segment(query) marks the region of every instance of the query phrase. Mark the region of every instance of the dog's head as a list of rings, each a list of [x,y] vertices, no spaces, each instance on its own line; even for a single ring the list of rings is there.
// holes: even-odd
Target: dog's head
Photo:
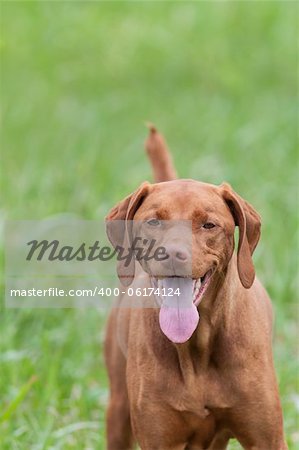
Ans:
[[[216,272],[224,273],[233,254],[235,226],[239,228],[237,263],[239,278],[245,288],[250,288],[255,277],[252,255],[260,236],[260,218],[252,206],[235,193],[228,184],[216,186],[191,180],[179,180],[155,184],[143,183],[137,190],[114,207],[107,216],[107,233],[113,247],[126,243],[124,247],[129,247],[137,236],[141,242],[154,243],[153,253],[157,247],[164,249],[166,256],[161,258],[141,259],[140,263],[145,271],[150,275],[154,287],[180,289],[185,293],[180,301],[185,298],[190,290],[193,305],[197,306],[208,288]],[[123,261],[119,261],[118,270],[119,277],[124,284],[130,284],[134,276],[135,264],[133,259],[129,265],[125,265]],[[115,220],[122,221],[116,232],[112,224]]]

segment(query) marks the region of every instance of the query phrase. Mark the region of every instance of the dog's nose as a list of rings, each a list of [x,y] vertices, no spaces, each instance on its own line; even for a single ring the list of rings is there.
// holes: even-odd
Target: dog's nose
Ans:
[[[169,257],[170,258],[174,261],[180,262],[181,263],[186,262],[190,259],[189,256],[188,252],[186,250],[179,247],[175,245],[171,245],[166,247],[166,252]]]

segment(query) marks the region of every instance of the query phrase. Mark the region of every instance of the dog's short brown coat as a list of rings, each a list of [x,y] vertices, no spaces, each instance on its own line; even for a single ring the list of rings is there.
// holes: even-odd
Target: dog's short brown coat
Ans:
[[[130,450],[137,441],[142,450],[167,450],[226,449],[230,437],[235,437],[245,449],[280,450],[287,448],[284,440],[281,408],[273,364],[271,341],[272,327],[272,309],[267,293],[255,275],[251,256],[258,242],[260,233],[260,220],[256,211],[226,184],[219,187],[190,180],[175,180],[176,174],[163,139],[152,126],[146,145],[156,176],[157,184],[144,183],[137,191],[114,207],[107,217],[107,221],[132,219],[145,220],[159,211],[165,220],[192,219],[195,213],[201,221],[210,210],[217,218],[218,228],[210,233],[193,233],[193,254],[192,277],[199,278],[212,264],[215,269],[211,283],[198,308],[201,317],[199,325],[190,339],[185,344],[175,344],[169,341],[159,328],[158,309],[140,308],[131,309],[117,308],[126,298],[122,295],[110,315],[106,337],[105,352],[110,381],[111,394],[107,415],[107,438],[109,450]],[[132,287],[149,286],[149,276],[138,265]],[[239,241],[237,255],[233,252],[234,244],[234,231],[236,224],[239,228]]]

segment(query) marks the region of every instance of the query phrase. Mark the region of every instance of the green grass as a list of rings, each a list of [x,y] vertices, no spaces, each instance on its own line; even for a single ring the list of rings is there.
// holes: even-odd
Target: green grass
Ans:
[[[263,220],[263,235],[255,257],[257,271],[272,296],[276,314],[274,344],[276,365],[284,412],[285,428],[290,449],[299,449],[298,418],[298,385],[296,310],[297,229],[296,198],[297,172],[295,103],[297,66],[296,48],[298,8],[296,2],[1,2],[1,50],[3,131],[2,135],[3,167],[1,182],[3,197],[1,217],[15,219],[38,219],[69,211],[84,219],[101,219],[112,205],[137,187],[143,180],[151,178],[150,169],[142,150],[145,134],[144,121],[151,120],[166,134],[181,176],[216,183],[226,180],[261,213]],[[3,449],[63,449],[105,449],[104,412],[108,394],[102,351],[105,317],[100,310],[6,310],[1,311],[1,398],[0,423]]]

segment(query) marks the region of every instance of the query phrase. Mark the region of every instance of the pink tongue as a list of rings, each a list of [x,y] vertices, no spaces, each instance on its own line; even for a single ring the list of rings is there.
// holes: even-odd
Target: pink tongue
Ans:
[[[196,307],[193,303],[193,288],[192,279],[186,278],[173,277],[171,278],[165,278],[159,281],[160,292],[163,287],[163,293],[169,294],[172,290],[173,296],[168,295],[161,297],[163,303],[162,304],[159,315],[159,321],[162,332],[174,343],[184,343],[190,338],[198,325],[199,315]]]

